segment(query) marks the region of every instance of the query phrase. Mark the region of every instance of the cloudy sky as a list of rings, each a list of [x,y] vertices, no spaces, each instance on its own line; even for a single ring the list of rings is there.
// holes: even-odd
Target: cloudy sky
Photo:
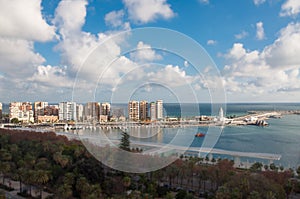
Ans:
[[[83,101],[100,101],[125,102],[131,99],[144,99],[149,100],[162,99],[166,101],[203,102],[217,101],[238,102],[299,102],[300,96],[300,0],[245,0],[241,1],[229,0],[220,1],[214,0],[191,0],[187,1],[165,0],[104,0],[0,0],[0,102],[21,101],[45,101],[56,102],[68,100]]]

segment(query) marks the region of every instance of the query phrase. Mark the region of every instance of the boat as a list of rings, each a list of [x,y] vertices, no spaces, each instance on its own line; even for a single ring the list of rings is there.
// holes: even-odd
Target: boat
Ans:
[[[195,134],[195,137],[204,137],[206,135],[203,133],[199,132]]]

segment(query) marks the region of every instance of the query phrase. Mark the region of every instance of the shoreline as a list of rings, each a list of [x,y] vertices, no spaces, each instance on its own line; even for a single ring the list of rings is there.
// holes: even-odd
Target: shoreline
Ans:
[[[225,117],[221,119],[215,116],[197,116],[191,117],[195,119],[178,118],[171,120],[167,117],[162,121],[126,121],[104,122],[91,123],[89,122],[77,122],[45,123],[41,123],[29,124],[24,125],[8,123],[4,124],[0,124],[0,128],[10,128],[34,130],[36,129],[40,130],[53,131],[62,129],[66,130],[87,129],[93,128],[108,129],[119,129],[123,131],[132,128],[138,128],[142,127],[149,128],[175,128],[198,127],[208,127],[213,126],[217,127],[234,126],[252,125],[261,126],[267,126],[269,123],[265,122],[271,118],[281,119],[284,115],[300,115],[300,110],[283,110],[279,111],[247,111],[248,114],[232,118],[229,119]],[[205,120],[200,120],[201,117],[205,117]]]

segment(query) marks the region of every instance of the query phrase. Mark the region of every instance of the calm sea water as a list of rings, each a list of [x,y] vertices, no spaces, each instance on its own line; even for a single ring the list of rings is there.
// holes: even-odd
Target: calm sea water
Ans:
[[[282,165],[287,168],[295,168],[300,165],[300,115],[286,115],[280,119],[268,119],[269,126],[265,127],[251,126],[227,126],[222,129],[222,133],[208,144],[215,148],[233,151],[280,154],[283,157],[278,161],[273,161],[278,165]],[[207,127],[164,128],[160,129],[152,128],[141,128],[130,129],[129,132],[133,141],[158,143],[165,144],[170,144],[182,146],[191,146],[200,147],[207,143],[204,139],[215,132],[210,132]],[[245,115],[248,111],[257,110],[261,111],[266,110],[270,111],[277,110],[300,110],[300,104],[288,103],[273,104],[261,103],[259,104],[229,104],[225,107],[226,115]],[[202,104],[198,105],[186,104],[164,104],[165,115],[179,117],[188,117],[198,115],[212,115],[211,104]],[[120,130],[110,130],[106,132],[106,136],[112,139],[120,139]],[[260,161],[269,164],[267,160],[256,159],[252,158],[241,158],[241,161],[247,161],[251,162]],[[196,132],[203,132],[207,134],[204,138],[194,138]],[[126,109],[126,105],[114,105],[118,107]],[[91,133],[89,129],[83,133]],[[215,155],[216,158],[226,156]]]

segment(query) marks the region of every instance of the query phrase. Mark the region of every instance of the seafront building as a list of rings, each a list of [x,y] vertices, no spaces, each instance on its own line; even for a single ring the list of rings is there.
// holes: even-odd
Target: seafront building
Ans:
[[[84,106],[81,104],[76,104],[76,114],[77,122],[83,122],[83,120]]]
[[[99,121],[100,109],[100,103],[96,102],[88,102],[84,107],[84,121],[91,122],[97,122]]]
[[[34,105],[34,113],[35,123],[53,123],[58,122],[59,119],[58,116],[59,111],[57,110],[59,109],[57,105],[49,105],[48,102],[35,102]]]
[[[148,118],[148,102],[144,100],[142,101],[140,101],[139,110],[139,117],[140,121],[146,121]]]
[[[151,102],[150,105],[150,120],[153,121],[157,120],[157,110],[156,109],[157,107],[155,102]]]
[[[11,102],[9,106],[9,119],[10,121],[15,118],[20,122],[25,123],[34,123],[34,114],[32,108],[32,104],[29,102]]]
[[[2,103],[0,103],[0,123],[2,120]]]
[[[77,109],[76,102],[60,102],[59,105],[59,120],[62,121],[77,121]]]
[[[100,115],[103,115],[110,116],[111,108],[111,107],[110,103],[106,102],[102,103],[101,102],[100,111]]]
[[[44,116],[45,114],[45,107],[49,106],[48,105],[48,102],[34,102],[34,120],[37,124],[38,122],[38,116]]]
[[[147,121],[149,118],[151,121],[162,120],[163,118],[163,100],[158,100],[155,102],[151,102],[149,106],[149,103],[146,101],[144,100],[139,102],[137,101],[130,101],[128,104],[128,117],[129,121]]]
[[[163,100],[157,100],[156,103],[156,116],[157,120],[162,120],[163,118]]]
[[[128,106],[128,117],[129,121],[138,121],[140,117],[139,116],[139,102],[137,101],[129,101]]]

